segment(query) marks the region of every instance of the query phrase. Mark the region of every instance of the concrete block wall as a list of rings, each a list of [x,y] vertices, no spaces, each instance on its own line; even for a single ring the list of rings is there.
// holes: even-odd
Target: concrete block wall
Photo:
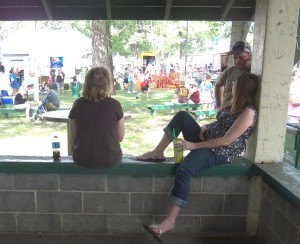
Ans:
[[[273,190],[273,189],[264,183],[262,185],[262,190],[261,209],[259,217],[258,232],[258,239],[261,243],[284,244],[300,244],[300,211],[294,207]]]
[[[63,234],[85,234],[116,235],[145,233],[140,223],[158,223],[165,216],[168,206],[168,198],[173,186],[174,176],[160,177],[155,176],[143,177],[124,176],[93,174],[13,174],[1,173],[0,178],[0,233],[40,233]],[[191,193],[186,206],[182,211],[178,219],[178,227],[172,233],[196,234],[206,236],[219,236],[246,235],[247,225],[248,194],[251,180],[243,176],[234,176],[230,177],[198,177],[193,179],[191,185]]]

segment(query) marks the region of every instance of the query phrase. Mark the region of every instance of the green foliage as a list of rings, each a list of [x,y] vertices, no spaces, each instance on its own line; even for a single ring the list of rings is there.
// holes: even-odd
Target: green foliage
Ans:
[[[11,22],[5,21],[0,21],[0,40],[4,40],[10,33],[12,33],[17,30],[21,29],[23,26],[23,22],[19,21],[9,21]]]
[[[177,56],[186,54],[199,53],[208,50],[205,44],[209,41],[216,41],[230,36],[231,32],[231,22],[179,21],[150,21],[132,20],[128,21],[122,20],[108,20],[111,32],[111,51],[112,55],[119,55],[127,57],[137,57],[143,51],[155,51],[158,59],[164,59],[170,56]],[[92,37],[90,21],[36,21],[36,28],[59,29],[63,29],[72,28],[76,29],[88,37]],[[12,31],[20,27],[22,22],[10,22],[9,26],[7,22],[0,22],[0,38],[4,39],[7,35],[8,31]],[[188,22],[188,37],[186,34],[186,28]],[[252,27],[249,32],[253,31]]]
[[[71,24],[72,28],[76,29],[80,32],[87,36],[87,37],[91,37],[91,34],[90,21],[72,21]]]
[[[148,38],[149,30],[148,32],[149,26],[149,22],[145,21],[132,21],[116,20],[112,20],[111,23],[112,47],[112,53],[127,57],[130,56],[136,56],[140,53],[145,50],[151,50],[151,46]]]
[[[70,22],[68,21],[37,21],[36,24],[36,26],[38,26],[43,29],[57,30],[61,29],[65,29],[70,27]]]

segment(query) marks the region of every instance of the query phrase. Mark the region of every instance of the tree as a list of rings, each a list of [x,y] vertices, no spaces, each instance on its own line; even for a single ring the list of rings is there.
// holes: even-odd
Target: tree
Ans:
[[[112,73],[112,61],[111,44],[110,29],[109,25],[107,21],[99,20],[92,20],[91,23],[91,27],[92,49],[92,66],[105,66],[109,68]]]
[[[233,21],[232,23],[231,34],[230,47],[232,47],[235,42],[240,41],[246,41],[247,36],[249,32],[251,24],[251,22],[243,21]]]

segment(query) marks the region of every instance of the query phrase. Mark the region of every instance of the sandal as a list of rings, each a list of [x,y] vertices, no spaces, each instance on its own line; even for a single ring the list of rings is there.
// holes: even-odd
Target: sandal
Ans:
[[[162,243],[162,240],[160,238],[161,234],[162,234],[160,229],[155,225],[151,225],[149,226],[145,224],[143,224],[144,229],[149,232],[158,243]],[[159,234],[158,234],[153,230],[155,229],[159,231]]]

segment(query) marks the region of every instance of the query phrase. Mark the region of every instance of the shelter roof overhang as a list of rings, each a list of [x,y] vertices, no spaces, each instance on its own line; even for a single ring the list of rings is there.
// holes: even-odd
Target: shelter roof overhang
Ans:
[[[191,20],[216,21],[248,21],[252,20],[255,12],[255,0],[0,0],[0,21],[33,20],[94,20],[98,19],[103,20]]]

